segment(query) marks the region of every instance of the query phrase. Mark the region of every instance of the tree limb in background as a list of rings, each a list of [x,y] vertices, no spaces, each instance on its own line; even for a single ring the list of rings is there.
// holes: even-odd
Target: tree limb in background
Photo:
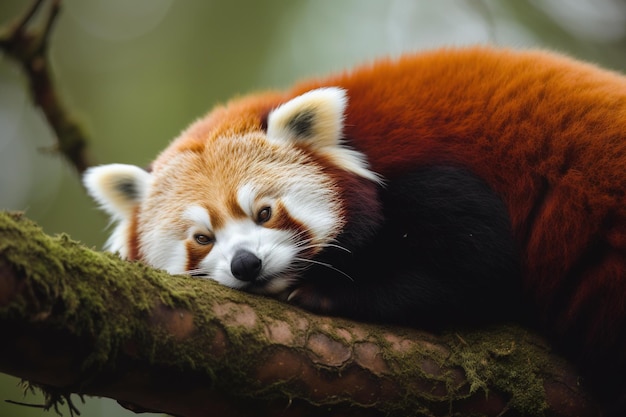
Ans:
[[[71,393],[110,397],[132,409],[160,411],[190,417],[213,415],[244,416],[457,416],[466,415],[503,416],[598,416],[598,411],[578,385],[578,377],[564,361],[552,354],[544,342],[524,329],[508,326],[436,335],[409,329],[368,325],[340,319],[312,315],[287,304],[229,289],[209,280],[169,275],[137,263],[125,262],[112,255],[92,251],[71,241],[67,236],[50,237],[21,215],[0,213],[0,371],[22,378],[41,387],[55,398],[68,398]]]
[[[23,17],[9,27],[4,29],[0,39],[0,51],[17,62],[27,77],[32,97],[35,104],[40,107],[57,138],[57,149],[72,165],[78,173],[82,173],[85,169],[91,165],[87,152],[87,137],[84,131],[72,118],[63,104],[55,87],[51,73],[51,67],[48,55],[48,43],[52,29],[60,8],[60,0],[54,0],[47,2],[43,0],[35,0]],[[44,17],[43,28],[39,31],[29,30],[28,26],[39,12],[43,13],[44,3],[51,3]]]

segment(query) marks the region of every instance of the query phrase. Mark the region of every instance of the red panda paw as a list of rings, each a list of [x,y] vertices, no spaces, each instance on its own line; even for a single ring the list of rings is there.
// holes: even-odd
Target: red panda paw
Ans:
[[[313,285],[307,285],[305,284],[293,290],[286,299],[291,304],[292,304],[309,311],[320,314],[329,313],[333,311],[333,303],[330,297],[327,296],[318,291]]]

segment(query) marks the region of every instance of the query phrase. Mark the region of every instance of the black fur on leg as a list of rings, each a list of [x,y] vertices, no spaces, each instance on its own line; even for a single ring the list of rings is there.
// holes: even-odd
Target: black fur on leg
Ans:
[[[498,320],[510,317],[512,313],[518,310],[520,277],[520,271],[517,247],[512,235],[508,212],[502,200],[480,179],[466,169],[446,166],[435,166],[420,169],[391,181],[379,192],[385,219],[374,239],[355,247],[340,236],[338,245],[350,249],[350,253],[343,250],[330,248],[321,254],[318,260],[332,265],[343,273],[336,273],[324,267],[313,267],[307,272],[302,290],[292,301],[306,308],[317,310],[324,306],[320,312],[374,321],[418,325],[425,327],[482,322],[491,318]]]

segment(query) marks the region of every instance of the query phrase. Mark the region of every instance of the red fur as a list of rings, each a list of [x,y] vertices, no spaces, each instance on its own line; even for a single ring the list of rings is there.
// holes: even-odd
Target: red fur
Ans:
[[[139,209],[137,206],[133,211],[131,218],[131,222],[129,226],[128,241],[128,248],[127,259],[132,260],[136,260],[141,259],[138,237],[138,225],[137,227],[138,219],[138,213]]]
[[[508,206],[515,235],[522,249],[525,287],[542,312],[556,315],[544,318],[551,323],[555,318],[560,326],[551,330],[566,333],[571,326],[569,320],[585,321],[586,344],[596,345],[596,335],[620,333],[626,324],[626,78],[590,65],[544,52],[517,52],[484,48],[444,50],[404,57],[397,61],[385,61],[326,80],[306,83],[294,88],[293,96],[324,85],[335,85],[347,89],[349,100],[344,133],[349,143],[368,156],[373,170],[388,179],[422,164],[451,164],[468,168],[488,182]],[[576,311],[591,303],[598,306],[587,310],[584,318],[576,317]],[[563,288],[575,287],[564,295]]]
[[[337,85],[346,89],[349,98],[344,131],[347,143],[367,156],[372,170],[389,179],[422,165],[447,164],[466,168],[483,178],[504,201],[508,208],[515,237],[520,246],[525,290],[547,329],[570,348],[574,355],[584,359],[583,367],[601,374],[612,367],[616,374],[626,374],[626,141],[626,77],[584,63],[545,52],[519,52],[486,48],[440,50],[383,61],[334,77],[302,83],[286,94],[259,95],[233,102],[192,126],[184,136],[160,156],[197,146],[198,138],[249,129],[262,129],[269,111],[289,99],[314,88]],[[613,377],[611,391],[624,393],[624,377]]]

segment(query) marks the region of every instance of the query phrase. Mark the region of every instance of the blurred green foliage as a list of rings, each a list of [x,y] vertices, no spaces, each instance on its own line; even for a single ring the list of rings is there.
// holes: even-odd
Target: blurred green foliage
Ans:
[[[147,165],[188,123],[232,96],[256,90],[286,87],[299,78],[320,75],[384,56],[396,56],[404,52],[449,45],[488,43],[518,47],[538,47],[558,50],[620,71],[626,68],[626,4],[620,0],[463,0],[388,0],[273,0],[257,1],[231,0],[65,0],[51,42],[51,57],[58,86],[65,101],[91,135],[90,151],[99,163],[119,162]],[[23,210],[49,233],[66,232],[89,246],[100,247],[105,239],[106,218],[85,195],[76,176],[61,158],[51,152],[55,140],[40,112],[31,106],[23,75],[6,57],[0,57],[0,209]],[[110,400],[89,399],[80,409],[84,417],[133,415]],[[30,4],[25,0],[3,0],[0,4],[0,25],[8,24]],[[0,375],[0,399],[23,400],[15,378]],[[0,415],[21,417],[51,415],[39,410],[0,403]],[[42,398],[28,395],[25,402],[40,403]]]

